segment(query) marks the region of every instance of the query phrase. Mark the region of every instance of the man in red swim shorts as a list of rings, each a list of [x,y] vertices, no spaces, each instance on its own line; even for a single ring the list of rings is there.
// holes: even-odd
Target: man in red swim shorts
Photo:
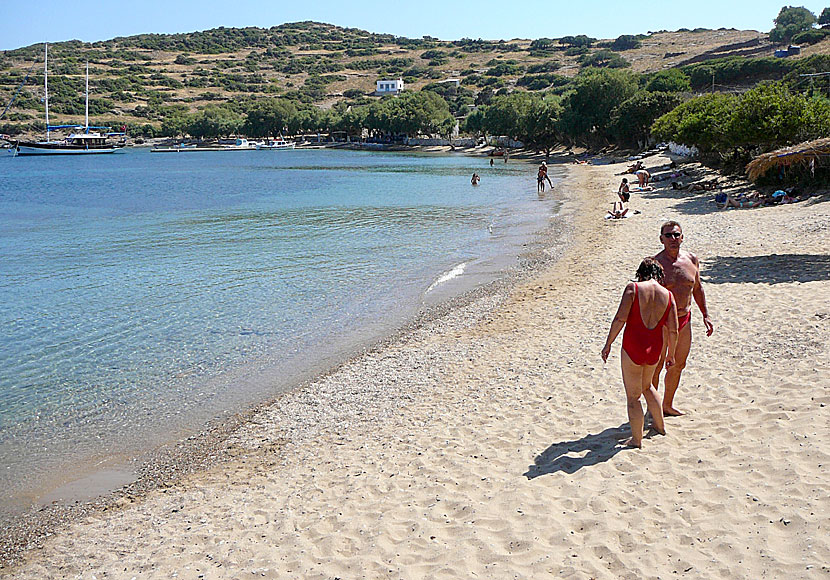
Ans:
[[[678,323],[678,337],[674,364],[665,371],[665,391],[663,399],[663,411],[665,416],[678,416],[684,414],[673,406],[673,400],[680,381],[681,374],[686,365],[687,358],[690,351],[692,335],[690,321],[693,298],[702,314],[707,336],[711,336],[713,332],[713,325],[709,316],[705,295],[700,280],[698,258],[693,254],[680,249],[683,239],[682,227],[675,221],[667,221],[661,227],[660,240],[665,248],[654,257],[662,265],[664,272],[663,285],[673,293],[677,309]],[[656,368],[652,383],[656,389],[659,385],[659,377],[663,363],[662,359]]]

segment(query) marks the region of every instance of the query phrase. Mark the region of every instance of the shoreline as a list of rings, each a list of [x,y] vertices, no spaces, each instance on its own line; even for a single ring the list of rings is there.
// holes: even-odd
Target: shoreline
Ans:
[[[570,229],[562,255],[493,297],[482,296],[336,368],[313,383],[284,395],[277,405],[257,409],[217,447],[221,462],[143,496],[123,497],[118,508],[87,514],[30,550],[8,571],[25,578],[62,577],[86,573],[192,577],[255,574],[268,577],[530,577],[547,574],[583,578],[633,577],[636,569],[656,577],[817,577],[830,571],[830,504],[826,470],[830,427],[824,418],[830,401],[830,332],[825,321],[830,318],[830,199],[827,195],[788,206],[716,212],[709,193],[693,194],[662,188],[635,196],[630,205],[642,213],[623,220],[603,220],[619,179],[613,166],[576,167],[553,191],[565,199],[559,217]],[[655,254],[660,223],[673,217],[683,224],[687,248],[702,257],[702,277],[716,327],[712,338],[704,338],[699,315],[693,315],[693,351],[676,400],[690,414],[667,422],[668,436],[647,440],[642,451],[622,450],[617,441],[626,439],[625,399],[618,370],[619,338],[606,368],[598,355],[621,291],[642,256]]]
[[[550,253],[550,247],[564,246],[567,226],[561,219],[562,210],[548,217],[546,226],[529,237],[515,265],[503,270],[496,279],[437,302],[423,302],[416,315],[362,347],[333,357],[336,362],[309,373],[307,378],[293,382],[282,392],[266,400],[251,405],[244,411],[217,417],[207,422],[204,428],[184,439],[171,441],[128,461],[107,461],[109,468],[76,481],[69,482],[61,488],[84,482],[99,486],[110,477],[116,480],[127,470],[135,474],[129,483],[87,499],[54,500],[50,503],[40,502],[12,517],[0,533],[0,571],[17,560],[24,550],[39,546],[42,540],[51,536],[74,520],[125,506],[139,500],[148,494],[175,484],[187,477],[233,459],[237,452],[228,448],[227,442],[259,413],[272,406],[279,406],[286,396],[308,389],[357,360],[389,348],[439,320],[464,309],[474,309],[476,318],[486,314],[474,305],[484,300],[486,310],[494,308],[515,285],[558,258]],[[531,156],[516,156],[515,162],[530,165],[533,161]],[[423,147],[407,147],[406,151],[418,153]],[[562,180],[567,179],[568,167],[564,166]],[[452,153],[448,150],[427,151],[433,153]],[[481,156],[468,155],[472,160]],[[56,490],[46,495],[55,495]]]

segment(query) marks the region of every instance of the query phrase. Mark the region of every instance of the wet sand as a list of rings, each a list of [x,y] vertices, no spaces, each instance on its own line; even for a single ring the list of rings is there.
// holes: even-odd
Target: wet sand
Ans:
[[[830,204],[827,195],[789,206],[716,212],[711,193],[691,193],[663,188],[631,197],[632,218],[611,221],[602,218],[613,201],[622,165],[576,166],[552,193],[565,202],[559,227],[567,230],[568,248],[548,246],[529,259],[548,264],[528,279],[474,294],[304,387],[242,418],[205,446],[205,459],[147,493],[124,494],[108,509],[85,510],[0,572],[19,578],[237,578],[439,578],[474,577],[667,578],[822,578],[830,575],[830,444],[830,241]],[[685,231],[684,248],[698,255],[716,334],[705,338],[699,312],[693,313],[693,350],[675,402],[688,415],[667,420],[667,436],[645,440],[642,451],[622,448],[628,430],[617,340],[607,366],[598,357],[621,292],[642,257],[659,251],[658,228],[665,219],[678,219]],[[666,158],[650,157],[645,166],[664,164]]]

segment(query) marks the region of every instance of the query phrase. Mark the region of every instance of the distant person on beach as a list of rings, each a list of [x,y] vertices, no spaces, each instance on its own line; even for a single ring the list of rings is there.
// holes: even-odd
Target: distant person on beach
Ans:
[[[612,210],[609,210],[606,219],[620,219],[625,217],[628,212],[628,208],[625,208],[622,201],[613,203]]]
[[[475,186],[479,184],[480,178],[477,173],[473,173],[472,177],[471,178],[471,184]]]
[[[677,307],[678,321],[678,338],[674,364],[667,368],[665,378],[665,392],[662,406],[664,415],[679,416],[685,414],[674,407],[673,402],[691,346],[692,334],[690,322],[693,298],[697,304],[703,318],[707,336],[711,336],[713,332],[713,325],[709,315],[704,292],[700,280],[698,259],[694,254],[681,250],[683,239],[682,227],[675,221],[667,221],[661,227],[660,240],[665,248],[655,256],[655,260],[662,266],[664,273],[662,284],[673,293]],[[660,366],[654,372],[652,383],[655,388],[659,387]]]
[[[620,185],[618,189],[618,195],[621,201],[627,203],[630,199],[630,190],[627,178],[623,178]]]
[[[537,174],[537,189],[540,193],[545,191],[545,182],[546,180],[552,189],[553,185],[548,175],[548,169],[546,163],[543,160],[538,169]]]
[[[649,185],[650,177],[650,173],[644,169],[640,169],[634,172],[638,180],[638,184],[640,188],[644,188]]]
[[[640,169],[644,169],[644,165],[642,161],[638,160],[627,168],[627,173],[634,173]]]
[[[628,416],[632,437],[626,441],[626,445],[639,448],[643,445],[644,417],[639,397],[644,396],[652,419],[652,429],[661,434],[665,434],[663,405],[658,392],[651,382],[654,374],[659,367],[664,347],[667,352],[665,363],[667,368],[673,368],[678,331],[677,310],[672,293],[662,286],[663,269],[655,259],[646,257],[641,263],[636,273],[637,282],[630,282],[625,289],[617,311],[611,325],[601,356],[606,363],[613,342],[624,327],[621,355],[622,376],[626,394]]]
[[[491,158],[489,162],[490,166],[493,167],[494,165],[494,160]]]

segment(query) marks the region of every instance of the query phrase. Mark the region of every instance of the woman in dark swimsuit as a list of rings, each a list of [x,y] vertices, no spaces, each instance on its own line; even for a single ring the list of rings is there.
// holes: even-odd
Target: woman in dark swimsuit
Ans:
[[[659,434],[665,434],[664,420],[660,396],[650,382],[664,346],[667,341],[666,367],[673,365],[678,331],[677,310],[672,293],[659,284],[664,275],[661,265],[652,258],[644,258],[636,273],[637,281],[627,285],[601,354],[603,361],[607,361],[611,346],[621,330],[625,327],[621,353],[622,375],[626,393],[628,415],[632,435],[625,445],[639,448],[642,444],[644,420],[640,397],[644,395],[653,423],[653,427]]]

